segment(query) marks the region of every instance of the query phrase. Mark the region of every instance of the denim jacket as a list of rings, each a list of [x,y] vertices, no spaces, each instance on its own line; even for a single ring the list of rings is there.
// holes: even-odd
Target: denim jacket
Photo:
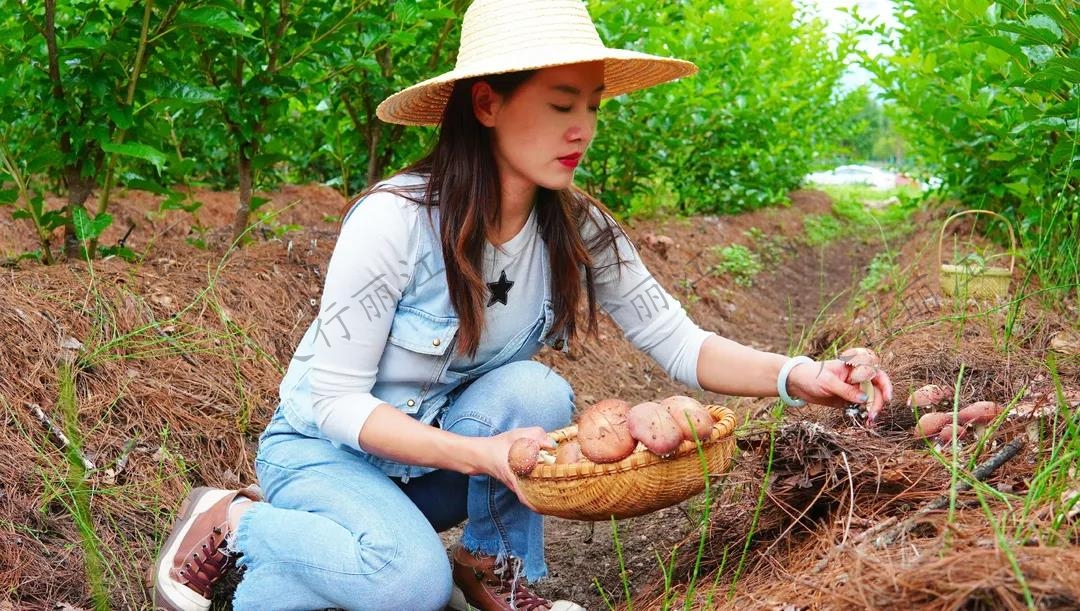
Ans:
[[[426,212],[421,211],[421,222],[417,224],[420,235],[417,241],[416,267],[437,268],[437,273],[413,273],[396,306],[387,342],[378,364],[378,372],[371,394],[423,423],[437,426],[452,392],[485,373],[510,362],[531,359],[545,343],[557,350],[567,350],[567,337],[551,333],[554,319],[548,258],[543,256],[543,277],[535,280],[543,283],[544,291],[541,312],[531,325],[520,330],[500,352],[486,362],[476,363],[466,371],[451,371],[449,366],[456,342],[459,320],[450,300],[443,264],[443,255],[438,231],[439,211],[435,208],[432,215],[433,223],[428,222]],[[313,412],[311,389],[307,379],[311,369],[298,349],[280,386],[281,407],[287,420],[300,433],[314,437],[322,437]],[[405,479],[431,472],[431,468],[404,464],[375,456],[361,450],[337,444],[375,464],[388,475]],[[299,346],[312,346],[315,339],[317,321],[312,321]]]

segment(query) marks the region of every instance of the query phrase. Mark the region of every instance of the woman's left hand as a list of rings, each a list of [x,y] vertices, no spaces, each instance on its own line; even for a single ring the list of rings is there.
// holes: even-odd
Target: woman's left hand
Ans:
[[[851,367],[839,360],[834,359],[826,361],[800,364],[792,369],[788,377],[788,392],[794,397],[804,399],[809,403],[839,407],[843,408],[855,404],[865,404],[868,412],[868,422],[872,424],[883,409],[886,402],[892,399],[892,384],[887,374],[879,369],[871,381],[875,392],[865,393],[859,384],[847,382],[847,377]],[[871,397],[864,396],[870,393]]]

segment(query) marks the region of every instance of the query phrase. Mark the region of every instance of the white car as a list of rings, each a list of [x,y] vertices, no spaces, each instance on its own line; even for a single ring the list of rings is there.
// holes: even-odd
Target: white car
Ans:
[[[860,165],[844,165],[828,171],[811,173],[805,177],[806,182],[815,184],[828,185],[863,185],[881,189],[890,189],[898,186],[898,175],[872,166]]]

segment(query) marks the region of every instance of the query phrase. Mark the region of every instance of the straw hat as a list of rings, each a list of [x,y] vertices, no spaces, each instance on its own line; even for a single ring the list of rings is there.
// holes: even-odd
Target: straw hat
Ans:
[[[386,122],[410,125],[434,125],[439,123],[455,81],[460,79],[592,61],[605,61],[605,86],[603,97],[611,97],[663,83],[696,73],[696,66],[687,61],[604,47],[582,0],[476,0],[465,12],[456,67],[451,71],[407,88],[387,98],[377,107],[377,116]]]

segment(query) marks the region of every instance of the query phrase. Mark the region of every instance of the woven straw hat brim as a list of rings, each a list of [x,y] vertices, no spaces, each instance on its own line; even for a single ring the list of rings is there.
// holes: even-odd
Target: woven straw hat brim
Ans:
[[[628,50],[614,49],[593,45],[565,45],[554,49],[548,48],[530,58],[497,56],[482,62],[472,62],[466,69],[456,69],[407,88],[385,99],[377,108],[377,117],[386,122],[407,125],[435,125],[440,122],[448,99],[456,81],[475,77],[596,61],[603,61],[605,70],[603,98],[613,97],[664,83],[696,73],[698,68],[691,62],[672,58],[666,58]]]

